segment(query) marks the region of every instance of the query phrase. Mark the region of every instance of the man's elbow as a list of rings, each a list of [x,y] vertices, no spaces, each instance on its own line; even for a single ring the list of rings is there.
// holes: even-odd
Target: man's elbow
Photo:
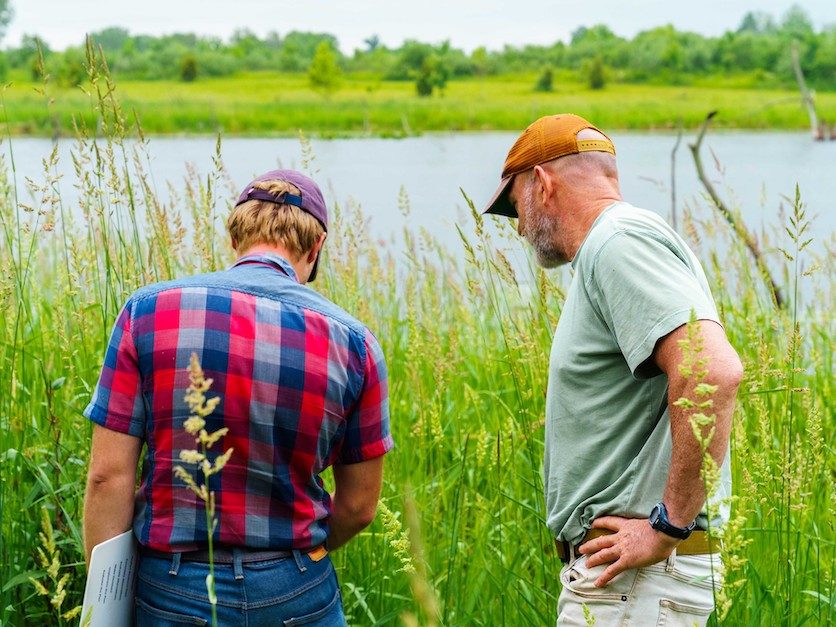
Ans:
[[[707,381],[728,394],[735,394],[740,385],[744,376],[744,369],[742,363],[737,354],[732,348],[729,353],[720,360],[716,360],[710,369]]]
[[[372,502],[364,499],[344,504],[341,509],[343,519],[347,521],[350,526],[358,531],[366,528],[372,523],[376,515],[377,501]]]
[[[91,465],[88,472],[87,485],[87,490],[93,492],[104,490],[114,487],[133,486],[135,478],[132,473],[106,466],[101,466]]]
[[[357,527],[364,529],[369,526],[373,522],[376,515],[377,505],[377,501],[370,503],[364,503],[359,505],[353,512],[353,518]]]

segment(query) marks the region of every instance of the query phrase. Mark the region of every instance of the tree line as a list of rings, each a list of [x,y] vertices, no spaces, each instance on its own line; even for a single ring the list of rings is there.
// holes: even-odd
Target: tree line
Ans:
[[[442,92],[450,78],[479,77],[517,73],[537,73],[533,88],[545,91],[552,89],[555,75],[570,72],[587,80],[592,88],[602,88],[606,81],[664,84],[686,84],[704,77],[747,74],[752,86],[776,87],[794,85],[790,52],[794,42],[798,44],[802,66],[809,82],[819,89],[836,89],[836,24],[816,30],[807,12],[795,5],[778,19],[761,11],[747,13],[738,27],[716,38],[679,30],[669,25],[646,30],[630,38],[620,37],[604,24],[575,29],[569,42],[558,41],[551,45],[506,46],[500,50],[476,49],[468,53],[445,42],[437,44],[408,40],[397,48],[384,46],[376,35],[365,39],[363,47],[348,55],[341,52],[336,38],[332,34],[292,31],[283,36],[273,32],[262,38],[247,30],[237,30],[228,41],[190,33],[159,36],[133,35],[125,28],[113,27],[89,34],[92,43],[102,49],[114,77],[138,80],[195,80],[253,71],[308,73],[312,86],[328,92],[338,87],[341,75],[360,75],[398,81],[413,81],[419,96]],[[10,70],[23,70],[34,80],[43,80],[45,75],[64,85],[77,85],[85,80],[85,44],[54,51],[35,35],[26,35],[18,47],[5,50],[0,57],[0,77],[8,76]]]

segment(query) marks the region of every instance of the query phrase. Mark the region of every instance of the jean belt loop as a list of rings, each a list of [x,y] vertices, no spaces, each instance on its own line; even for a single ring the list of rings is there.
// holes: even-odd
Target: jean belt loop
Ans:
[[[675,547],[672,552],[665,562],[665,573],[671,573],[674,569],[675,564],[676,560],[677,553]]]
[[[173,576],[177,576],[179,571],[180,564],[181,558],[181,552],[176,552],[172,554],[171,563],[169,571],[169,574]]]
[[[232,548],[233,558],[233,566],[234,578],[237,580],[243,580],[244,578],[242,563],[242,553],[241,548],[236,546]]]
[[[302,553],[296,549],[292,549],[292,553],[297,566],[300,572],[305,572],[307,569],[302,559]]]

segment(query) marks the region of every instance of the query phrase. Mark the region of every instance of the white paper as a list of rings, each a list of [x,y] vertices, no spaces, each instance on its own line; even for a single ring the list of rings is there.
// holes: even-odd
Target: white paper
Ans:
[[[133,620],[137,550],[132,530],[127,531],[94,547],[88,573],[81,616],[82,625],[93,627],[131,627]]]

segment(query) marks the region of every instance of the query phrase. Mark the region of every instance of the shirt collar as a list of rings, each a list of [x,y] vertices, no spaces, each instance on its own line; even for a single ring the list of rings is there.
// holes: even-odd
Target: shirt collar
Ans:
[[[298,283],[298,277],[290,261],[276,254],[267,252],[248,254],[241,257],[232,265],[230,269],[247,264],[261,264],[270,266],[286,275],[293,280]]]
[[[608,212],[617,204],[623,201],[616,201],[606,207],[595,219],[587,232],[570,264],[572,269],[575,270],[581,251],[588,240],[591,233],[602,220],[602,216]]]

